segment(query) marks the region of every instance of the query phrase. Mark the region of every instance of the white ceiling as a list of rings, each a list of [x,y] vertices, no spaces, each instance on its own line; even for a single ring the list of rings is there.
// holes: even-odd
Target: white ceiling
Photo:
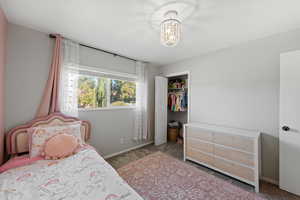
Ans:
[[[0,3],[6,14],[9,22],[22,25],[48,33],[59,33],[64,36],[86,44],[121,54],[130,57],[159,64],[166,64],[213,51],[251,40],[286,31],[300,28],[300,0],[192,0],[197,2],[193,15],[186,19],[183,23],[183,34],[182,40],[179,45],[173,48],[168,48],[161,45],[159,39],[159,32],[153,25],[150,19],[154,12],[171,0],[46,0],[0,0]]]

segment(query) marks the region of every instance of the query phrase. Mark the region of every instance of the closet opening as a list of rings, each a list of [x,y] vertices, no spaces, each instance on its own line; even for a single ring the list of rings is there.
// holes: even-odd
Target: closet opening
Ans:
[[[189,82],[189,72],[181,72],[183,73],[172,74],[166,76],[168,80],[168,92],[167,97],[168,95],[167,114],[167,138],[168,142],[172,143],[176,143],[182,146],[183,144],[183,125],[189,122],[189,95],[190,91]]]

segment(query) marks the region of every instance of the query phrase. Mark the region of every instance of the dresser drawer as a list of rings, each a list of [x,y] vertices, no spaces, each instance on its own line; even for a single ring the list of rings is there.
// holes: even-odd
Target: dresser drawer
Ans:
[[[213,136],[212,132],[211,132],[204,130],[196,128],[188,128],[187,132],[187,136],[185,137],[190,138],[194,138],[202,140],[211,142],[213,140]]]
[[[214,157],[210,155],[200,152],[194,149],[188,147],[186,151],[186,155],[190,158],[201,163],[207,164],[212,166],[214,162]]]
[[[214,133],[213,136],[213,142],[217,144],[220,144],[226,146],[230,146],[231,148],[232,144],[232,135],[228,134],[218,133]]]
[[[243,150],[244,151],[250,152],[253,153],[254,151],[254,139],[249,137],[234,135],[236,136],[232,136],[232,147]]]
[[[228,173],[232,174],[234,170],[233,169],[233,164],[224,160],[217,158],[216,159],[215,157],[213,166],[216,168]]]
[[[234,171],[233,174],[237,176],[245,179],[249,181],[254,182],[255,180],[255,176],[254,169],[249,168],[235,164],[233,166]]]
[[[225,148],[218,145],[215,145],[214,147],[214,151],[215,155],[226,159],[229,160],[244,164],[252,167],[253,165],[254,167],[254,155],[249,153],[246,153],[238,151],[231,149]]]
[[[188,147],[196,149],[202,151],[209,153],[213,153],[214,151],[214,145],[210,143],[202,142],[199,140],[191,138],[188,138],[187,141],[187,145]]]
[[[253,169],[242,166],[223,160],[224,159],[215,158],[214,161],[214,167],[228,173],[236,176],[239,177],[243,178],[251,182],[255,181],[254,180],[254,171]]]
[[[243,136],[226,134],[218,133],[214,133],[213,136],[213,142],[217,144],[221,144],[222,145],[231,147],[244,151],[251,153],[255,152],[254,151],[254,141],[252,138]]]

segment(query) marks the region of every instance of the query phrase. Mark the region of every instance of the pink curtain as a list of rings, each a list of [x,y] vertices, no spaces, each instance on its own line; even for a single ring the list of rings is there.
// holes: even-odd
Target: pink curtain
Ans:
[[[54,112],[59,112],[59,102],[58,104],[59,88],[60,75],[61,65],[61,49],[62,37],[59,35],[54,35],[56,36],[54,49],[53,54],[52,63],[48,79],[44,92],[41,103],[40,104],[38,110],[36,114],[36,117],[46,116]]]

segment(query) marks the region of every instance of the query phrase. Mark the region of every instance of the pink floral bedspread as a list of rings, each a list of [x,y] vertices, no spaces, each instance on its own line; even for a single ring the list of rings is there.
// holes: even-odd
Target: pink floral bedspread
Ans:
[[[47,200],[143,200],[117,173],[94,149],[84,149],[76,154],[65,159],[57,161],[43,160],[38,161],[33,164],[12,169],[0,174],[0,200],[36,200],[40,199]]]

